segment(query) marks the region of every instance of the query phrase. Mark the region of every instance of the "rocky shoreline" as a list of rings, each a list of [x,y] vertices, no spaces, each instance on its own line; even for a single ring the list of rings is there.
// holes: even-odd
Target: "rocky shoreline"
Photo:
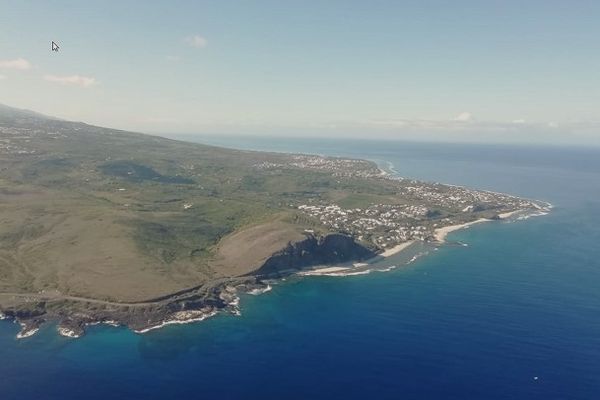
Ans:
[[[275,253],[251,274],[223,279],[146,302],[123,304],[106,302],[102,307],[94,299],[82,299],[74,300],[42,295],[20,295],[26,299],[12,307],[0,308],[0,319],[11,319],[21,325],[21,331],[16,335],[18,339],[28,338],[37,333],[44,323],[57,323],[57,332],[61,335],[70,338],[78,338],[84,335],[87,327],[100,324],[115,326],[125,326],[140,335],[169,325],[199,322],[223,312],[239,315],[239,293],[258,295],[271,290],[270,280],[283,278],[298,273],[302,275],[321,275],[314,268],[320,266],[328,266],[333,269],[342,264],[359,263],[387,256],[383,249],[371,249],[355,241],[352,237],[336,233],[318,237],[308,234],[304,240],[289,244],[283,249]],[[446,234],[454,230],[466,227],[481,220],[477,220],[459,225],[448,226],[437,230],[432,238],[432,242],[443,242]],[[524,210],[516,210],[489,220],[510,218]],[[527,216],[545,215],[553,206],[549,205],[541,212],[528,214]],[[522,216],[516,219],[527,218]]]
[[[304,269],[324,264],[331,265],[344,262],[365,260],[377,256],[377,251],[367,248],[348,236],[340,234],[331,234],[320,237],[307,234],[305,240],[289,244],[283,249],[273,254],[254,272],[245,276],[228,278],[223,279],[146,302],[123,304],[106,302],[100,306],[94,299],[73,299],[41,294],[17,295],[24,299],[14,306],[0,310],[0,319],[11,319],[21,325],[21,330],[17,335],[18,339],[30,337],[37,333],[42,325],[48,323],[57,323],[57,331],[60,335],[71,338],[77,338],[84,335],[87,327],[99,324],[105,324],[113,326],[125,326],[137,333],[142,334],[169,325],[199,322],[222,312],[239,314],[239,293],[257,295],[271,290],[271,286],[263,281],[288,276]]]
[[[72,302],[51,300],[22,305],[17,309],[7,309],[3,311],[4,319],[11,319],[21,325],[21,330],[17,335],[18,339],[27,338],[37,333],[42,325],[48,323],[57,323],[57,332],[64,337],[77,338],[84,335],[87,327],[102,324],[113,326],[125,326],[137,333],[143,333],[173,324],[182,324],[201,321],[223,311],[235,313],[239,311],[237,307],[239,301],[236,287],[227,285],[222,288],[214,288],[219,297],[196,300],[192,296],[183,300],[179,299],[172,302],[164,301],[153,306],[135,307],[114,305],[103,309],[88,306],[83,302],[76,304]],[[251,290],[265,289],[266,285],[254,285],[246,284],[239,287],[247,286]],[[27,311],[28,308],[44,310],[35,314]]]

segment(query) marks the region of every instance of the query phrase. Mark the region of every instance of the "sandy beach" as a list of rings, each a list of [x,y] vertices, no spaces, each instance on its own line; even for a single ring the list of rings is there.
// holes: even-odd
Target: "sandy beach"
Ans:
[[[335,267],[336,266],[332,267],[318,268],[317,269],[299,272],[298,275],[309,276],[314,276],[323,275],[340,272],[347,271],[351,269],[351,267],[343,267],[339,266]]]
[[[367,273],[371,270],[364,268],[370,266],[369,262],[365,262],[363,263],[347,263],[336,266],[322,267],[318,267],[314,269],[299,272],[298,275],[307,276],[313,276],[326,275],[331,276],[338,275],[355,275]],[[374,257],[371,261],[392,256],[404,250],[414,243],[416,241],[412,240],[397,245],[388,249]]]
[[[500,214],[497,215],[502,219],[504,219],[508,218],[513,215],[522,211],[524,210],[516,210],[514,211],[508,212]]]
[[[451,232],[469,227],[470,226],[477,223],[493,221],[492,219],[479,218],[481,219],[462,224],[448,226],[436,229],[434,232],[435,239],[439,242],[444,242],[447,235]],[[513,215],[523,211],[524,210],[517,210],[513,211],[498,214],[499,219],[505,219],[510,217]]]
[[[435,239],[439,242],[444,242],[447,235],[452,232],[458,230],[463,229],[475,224],[483,222],[492,221],[488,219],[482,218],[477,220],[462,224],[447,226],[439,228],[434,231],[434,235]]]
[[[389,257],[400,252],[408,247],[416,241],[412,240],[402,243],[401,243],[391,248],[387,249],[378,256],[386,257]]]

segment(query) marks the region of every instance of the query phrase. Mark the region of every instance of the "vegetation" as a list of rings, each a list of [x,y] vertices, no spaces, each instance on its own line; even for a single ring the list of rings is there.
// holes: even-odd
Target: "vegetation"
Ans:
[[[370,228],[368,218],[362,218],[359,226],[348,220],[343,229],[335,221],[349,209],[368,209],[382,218],[392,215],[403,218],[395,225],[406,225],[409,236],[411,224],[423,225],[417,233],[424,238],[442,218],[464,221],[493,214],[510,206],[488,195],[473,213],[463,213],[464,204],[444,200],[458,196],[478,197],[476,193],[441,185],[384,179],[376,165],[366,161],[226,149],[47,118],[37,114],[0,106],[0,292],[27,292],[56,291],[61,294],[119,301],[137,301],[162,296],[221,278],[244,275],[258,269],[266,258],[289,243],[303,238],[305,229],[319,235],[331,232],[348,233],[378,247],[392,230],[388,227]],[[322,216],[300,211],[299,206],[318,205]],[[342,208],[326,211],[328,204],[335,204]],[[417,207],[425,207],[428,211],[420,215]],[[401,210],[414,210],[413,217]],[[361,235],[361,225],[370,230]]]
[[[372,195],[390,193],[384,185],[366,186],[360,180],[336,177],[325,170],[292,167],[290,155],[242,151],[195,144],[47,118],[38,114],[0,107],[0,289],[7,291],[57,290],[62,293],[120,300],[137,300],[169,293],[222,275],[216,264],[220,240],[235,232],[255,225],[276,223],[284,243],[288,237],[280,227],[287,226],[292,237],[305,228],[314,229],[320,226],[316,220],[297,214],[296,205],[336,197],[358,197],[366,203]],[[275,163],[283,167],[274,169],[259,168],[263,163]],[[260,266],[249,264],[243,272]]]

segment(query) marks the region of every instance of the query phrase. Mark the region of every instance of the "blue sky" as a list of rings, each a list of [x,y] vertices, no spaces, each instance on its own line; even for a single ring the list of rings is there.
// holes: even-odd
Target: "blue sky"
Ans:
[[[156,133],[219,133],[375,137],[434,140],[514,141],[600,144],[600,1],[308,1],[99,1],[0,1],[0,103],[100,125]],[[61,44],[60,53],[50,52],[51,39]]]

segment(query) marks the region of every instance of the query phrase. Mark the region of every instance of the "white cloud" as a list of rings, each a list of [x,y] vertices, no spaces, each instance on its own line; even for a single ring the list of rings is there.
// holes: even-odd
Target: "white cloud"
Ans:
[[[386,129],[413,130],[443,130],[452,131],[470,129],[474,128],[476,126],[481,126],[482,124],[471,123],[467,124],[467,120],[459,120],[455,119],[449,120],[412,119],[411,119],[391,119],[387,120],[370,120],[365,123],[369,125],[375,125],[381,128]]]
[[[31,68],[31,64],[26,60],[22,58],[16,58],[18,59],[8,60],[0,60],[0,68],[8,69],[27,70]]]
[[[66,85],[73,85],[82,87],[86,88],[97,84],[95,78],[90,77],[86,77],[77,75],[65,76],[45,75],[44,78],[46,81],[53,82]]]
[[[525,124],[526,122],[526,120],[524,119],[516,119],[511,122],[514,124]]]
[[[187,37],[185,40],[186,43],[192,47],[198,48],[202,48],[206,47],[208,43],[207,39],[203,37],[198,35],[194,35],[194,36]]]
[[[168,55],[164,58],[168,61],[173,62],[180,61],[180,57],[179,56],[169,55]]]
[[[356,122],[357,126],[363,126],[376,127],[384,131],[407,132],[422,132],[426,131],[433,132],[519,132],[529,129],[536,131],[559,126],[545,123],[531,123],[524,120],[506,121],[486,121],[474,120],[469,112],[468,117],[462,114],[451,120],[415,119],[402,119],[372,120]]]
[[[555,122],[548,122],[547,126],[550,128],[558,128],[559,126],[559,124]]]
[[[179,122],[179,120],[175,118],[167,117],[155,116],[157,117],[146,117],[138,120],[136,121],[142,123],[159,124],[171,124]]]
[[[454,118],[454,121],[463,122],[467,122],[472,120],[472,114],[469,112],[462,112]]]
[[[2,80],[6,79],[6,76],[0,74],[0,80]]]

